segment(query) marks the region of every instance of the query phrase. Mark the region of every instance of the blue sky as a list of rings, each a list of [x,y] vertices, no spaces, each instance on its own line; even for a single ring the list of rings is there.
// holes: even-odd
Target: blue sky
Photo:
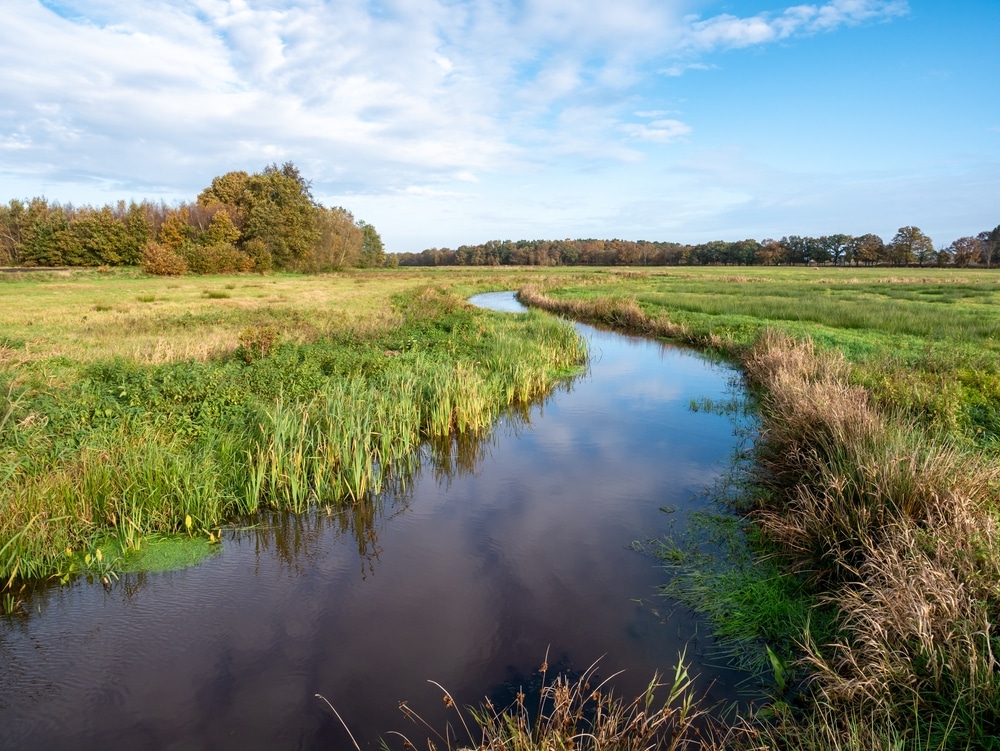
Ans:
[[[707,240],[873,232],[888,240],[903,225],[919,225],[938,245],[1000,225],[1000,3],[996,0],[839,0],[793,5],[774,0],[84,0],[5,0],[0,46],[0,199],[45,196],[61,202],[102,204],[120,199],[191,200],[215,176],[231,170],[258,171],[271,162],[293,161],[313,184],[313,195],[326,205],[342,205],[377,227],[390,251],[411,251],[498,239],[592,237],[702,242]]]

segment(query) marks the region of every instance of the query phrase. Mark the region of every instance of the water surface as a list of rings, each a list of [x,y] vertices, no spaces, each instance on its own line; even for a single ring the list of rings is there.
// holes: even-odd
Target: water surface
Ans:
[[[479,703],[487,694],[497,697],[529,680],[549,649],[549,663],[578,671],[600,658],[603,674],[626,670],[615,685],[626,694],[639,692],[655,671],[670,671],[684,648],[711,700],[730,700],[737,675],[720,666],[705,624],[655,593],[665,573],[629,544],[661,535],[672,521],[661,507],[677,509],[673,517],[705,504],[704,491],[727,466],[737,440],[728,417],[689,409],[692,399],[725,399],[734,373],[688,350],[580,326],[591,352],[590,370],[520,416],[503,418],[485,443],[455,447],[450,468],[436,468],[428,459],[405,493],[387,496],[378,513],[273,517],[254,530],[230,531],[218,557],[181,572],[127,577],[109,590],[82,580],[40,592],[29,602],[32,614],[0,619],[0,748],[90,749],[127,748],[198,749],[344,749],[349,741],[341,725],[315,694],[332,702],[364,748],[375,748],[379,735],[395,728],[417,738],[420,732],[397,709],[402,700],[436,724],[446,713],[432,679],[447,687],[461,704]],[[479,301],[509,308],[516,305],[509,294]]]

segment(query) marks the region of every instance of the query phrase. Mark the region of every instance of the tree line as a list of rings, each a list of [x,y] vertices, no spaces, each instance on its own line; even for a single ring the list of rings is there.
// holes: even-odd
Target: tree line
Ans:
[[[500,241],[495,239],[479,245],[463,245],[456,249],[432,248],[416,253],[397,253],[398,264],[405,266],[493,265],[797,265],[994,267],[1000,263],[1000,226],[973,236],[959,238],[936,250],[930,238],[916,226],[901,227],[889,243],[873,233],[856,236],[840,234],[811,237],[791,235],[779,239],[724,241],[720,240],[694,245],[666,242],[585,239]]]
[[[336,268],[383,266],[387,260],[382,240],[373,225],[357,220],[346,208],[326,208],[312,197],[310,184],[290,161],[280,167],[274,163],[258,173],[235,171],[214,178],[195,200],[170,207],[165,202],[119,202],[99,208],[51,202],[44,198],[13,200],[0,207],[0,265],[32,267],[86,266],[141,266],[153,274],[216,273],[277,270],[322,271]]]

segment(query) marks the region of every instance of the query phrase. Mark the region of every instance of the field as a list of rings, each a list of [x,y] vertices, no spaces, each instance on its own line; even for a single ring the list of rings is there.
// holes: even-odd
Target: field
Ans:
[[[570,328],[541,313],[514,318],[471,309],[462,296],[498,283],[495,276],[357,273],[346,276],[216,277],[175,281],[133,275],[86,272],[67,276],[4,277],[0,286],[0,501],[0,571],[6,610],[16,609],[18,582],[44,576],[84,573],[108,581],[121,569],[139,566],[152,538],[180,534],[215,541],[220,523],[267,508],[298,510],[356,503],[390,483],[405,481],[420,441],[485,430],[501,411],[546,392],[557,378],[579,366],[585,354]]]
[[[987,748],[1000,731],[1000,527],[998,523],[1000,416],[1000,272],[983,270],[715,267],[636,269],[422,269],[307,276],[249,276],[155,279],[128,272],[0,277],[0,574],[5,608],[16,609],[18,586],[32,577],[84,573],[106,579],[135,562],[159,535],[180,535],[210,543],[225,520],[269,508],[298,510],[355,503],[406,477],[418,442],[487,429],[500,410],[537,396],[582,362],[584,351],[567,327],[540,313],[512,318],[469,309],[461,300],[480,290],[514,288],[533,306],[635,332],[683,341],[740,362],[757,405],[761,427],[745,492],[736,509],[751,545],[757,578],[730,576],[700,587],[701,604],[733,637],[766,641],[780,694],[767,712],[721,731],[724,744],[748,748]]]
[[[720,630],[738,639],[765,639],[781,698],[770,707],[768,720],[729,729],[728,743],[755,748],[996,748],[1000,734],[1000,642],[995,625],[1000,617],[1000,466],[1000,365],[997,336],[1000,325],[1000,276],[994,272],[826,269],[714,269],[637,271],[526,290],[522,297],[541,307],[632,331],[680,339],[738,360],[759,403],[760,425],[747,490],[737,506],[759,561],[737,572],[682,571],[673,589],[716,618]],[[790,642],[798,654],[784,654]]]

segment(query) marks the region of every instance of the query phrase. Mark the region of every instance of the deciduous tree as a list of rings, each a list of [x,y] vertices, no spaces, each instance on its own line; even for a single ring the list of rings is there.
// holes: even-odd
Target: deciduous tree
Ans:
[[[920,265],[924,265],[932,259],[934,254],[934,248],[931,239],[915,226],[906,226],[899,229],[889,245],[889,257],[891,262],[898,266],[916,262]]]
[[[964,268],[979,262],[982,251],[982,243],[979,237],[973,237],[969,236],[956,239],[945,250],[945,252],[955,266]]]

